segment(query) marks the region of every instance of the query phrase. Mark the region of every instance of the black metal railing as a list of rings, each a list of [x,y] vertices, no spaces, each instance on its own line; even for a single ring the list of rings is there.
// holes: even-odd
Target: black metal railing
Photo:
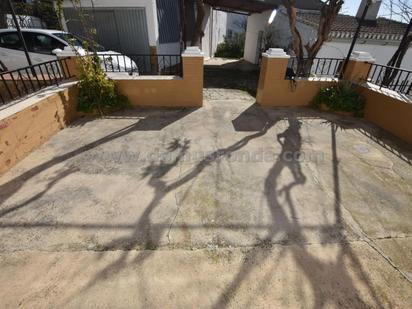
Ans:
[[[63,81],[73,77],[71,74],[65,59],[54,60],[10,71],[0,73],[0,105],[4,105],[16,99],[21,99],[42,89],[54,85],[58,85]]]
[[[376,64],[372,64],[369,72],[367,81],[380,87],[386,88],[400,93],[408,95],[412,95],[412,71],[399,68],[382,65]]]
[[[7,68],[1,60],[0,61],[0,73],[7,71]]]
[[[339,78],[342,70],[344,59],[336,58],[314,58],[313,60],[305,58],[302,63],[299,64],[296,57],[290,57],[288,65],[286,75],[286,79],[302,78],[315,77],[322,77]]]
[[[137,54],[129,54],[125,55],[117,54],[99,54],[99,57],[102,62],[102,66],[106,72],[128,72],[131,76],[132,74],[141,75],[173,75],[182,76],[182,66],[181,55],[159,55]]]

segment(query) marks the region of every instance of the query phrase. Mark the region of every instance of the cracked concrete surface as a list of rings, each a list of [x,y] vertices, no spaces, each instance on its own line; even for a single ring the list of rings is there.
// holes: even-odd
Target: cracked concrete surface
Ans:
[[[203,108],[191,110],[132,110],[104,119],[82,119],[59,133],[0,179],[0,307],[49,308],[116,308],[143,307],[200,308],[247,307],[280,308],[408,308],[412,302],[412,284],[408,280],[412,273],[412,172],[411,167],[412,149],[376,127],[361,120],[320,113],[307,109],[263,109],[255,105],[253,98],[244,92],[210,88],[204,90],[208,100]]]

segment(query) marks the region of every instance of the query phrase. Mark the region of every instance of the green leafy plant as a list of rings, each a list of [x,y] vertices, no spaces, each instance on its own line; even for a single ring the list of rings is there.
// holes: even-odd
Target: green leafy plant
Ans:
[[[329,87],[321,88],[321,89],[314,99],[312,103],[313,106],[318,109],[324,109],[332,111],[349,112],[358,117],[362,117],[365,106],[365,98],[361,95],[357,93],[356,85],[348,81],[342,81],[334,85]]]
[[[108,79],[105,73],[101,67],[100,59],[96,56],[85,56],[79,59],[80,77],[78,85],[79,91],[78,110],[88,113],[93,113],[98,112],[102,114],[126,108],[129,104],[127,97],[118,94],[115,83],[113,80]]]
[[[229,37],[225,35],[224,42],[218,45],[215,53],[215,57],[230,58],[242,58],[244,53],[245,38],[246,36],[245,32],[240,32],[242,33],[237,33],[231,34],[233,35]]]
[[[129,104],[127,97],[119,94],[114,81],[108,78],[102,68],[101,61],[96,52],[98,45],[95,40],[96,33],[96,29],[88,23],[88,16],[82,9],[80,0],[71,0],[73,7],[78,14],[79,19],[86,37],[82,43],[85,54],[80,54],[78,47],[74,45],[70,40],[69,43],[77,56],[77,62],[80,74],[78,85],[79,91],[78,110],[87,113],[100,113],[101,115],[126,108]],[[56,3],[58,19],[62,21],[63,4],[63,0],[58,0]]]

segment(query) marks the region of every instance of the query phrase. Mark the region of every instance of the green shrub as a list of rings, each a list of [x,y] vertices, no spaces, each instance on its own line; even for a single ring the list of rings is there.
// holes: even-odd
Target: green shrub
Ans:
[[[346,81],[342,81],[333,86],[322,88],[321,89],[314,99],[312,103],[313,106],[318,109],[326,108],[327,110],[334,111],[351,112],[355,116],[362,117],[365,106],[365,100],[363,96],[357,93],[356,89],[356,85],[350,82]]]
[[[107,113],[126,108],[129,104],[127,97],[118,94],[114,81],[107,78],[107,77],[101,66],[99,58],[94,56],[86,56],[79,59],[80,77],[78,85],[79,89],[79,95],[78,110],[84,112],[91,113],[95,113],[97,112],[101,114]]]
[[[86,52],[86,55],[81,54],[73,43],[69,41],[69,43],[76,55],[78,60],[78,66],[80,73],[78,85],[79,91],[77,110],[88,113],[100,113],[101,115],[126,108],[129,104],[127,97],[120,95],[117,90],[114,81],[109,79],[102,68],[100,58],[91,51],[97,50],[97,44],[94,39],[96,36],[96,29],[89,25],[87,12],[82,9],[80,0],[72,0],[71,2],[78,15],[79,21],[85,33],[87,38],[82,42],[83,48]],[[63,12],[63,0],[56,0],[55,4],[58,20],[62,20]]]
[[[234,33],[231,37],[227,37],[227,36],[224,38],[224,42],[219,44],[215,53],[215,57],[230,58],[242,58],[244,53],[245,37],[245,32],[240,32],[242,33]]]

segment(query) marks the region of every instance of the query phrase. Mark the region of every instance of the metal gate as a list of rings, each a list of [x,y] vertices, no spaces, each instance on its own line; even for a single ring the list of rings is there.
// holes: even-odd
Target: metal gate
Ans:
[[[98,43],[104,46],[107,50],[111,50],[126,54],[150,54],[149,42],[145,8],[98,8],[94,9],[88,8],[83,8],[85,15],[88,16],[85,21],[87,27],[95,27],[96,33]],[[77,11],[73,8],[64,8],[64,14],[69,32],[85,37],[84,26],[80,20]]]

